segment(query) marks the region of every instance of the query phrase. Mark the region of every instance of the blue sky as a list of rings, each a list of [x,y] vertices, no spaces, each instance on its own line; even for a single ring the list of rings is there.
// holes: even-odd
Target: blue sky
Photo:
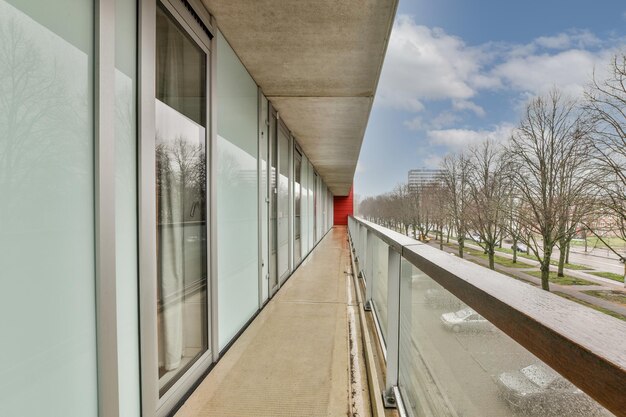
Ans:
[[[435,167],[447,153],[460,151],[486,138],[505,140],[517,122],[527,100],[556,86],[571,96],[580,97],[594,70],[600,77],[613,53],[626,50],[626,3],[622,0],[542,0],[512,1],[498,0],[401,0],[355,175],[355,193],[359,195],[374,195],[391,190],[396,184],[406,181],[407,171],[412,168]]]

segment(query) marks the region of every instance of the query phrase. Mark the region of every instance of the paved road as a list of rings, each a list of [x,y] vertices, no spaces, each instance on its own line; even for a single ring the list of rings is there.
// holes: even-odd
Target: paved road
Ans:
[[[610,272],[620,274],[624,274],[624,265],[620,263],[616,257],[612,257],[598,256],[598,254],[579,252],[577,247],[576,250],[570,250],[570,263],[589,266],[596,270]],[[552,258],[558,261],[560,253],[556,247]]]
[[[617,281],[606,278],[596,276],[589,273],[595,271],[607,271],[607,268],[600,268],[590,267],[589,271],[571,270],[567,270],[569,275],[584,279],[589,280],[612,289],[619,289],[623,288],[623,284]],[[538,261],[522,257],[518,257],[518,261],[521,263],[526,263],[532,266],[538,267],[539,265]],[[481,247],[474,243],[465,242],[465,246],[471,249],[482,251]],[[502,252],[498,252],[497,255],[503,257],[512,259],[512,254]],[[570,259],[570,263],[586,265],[585,263],[574,260],[571,254]],[[579,255],[593,260],[593,257],[588,255]],[[434,246],[439,247],[438,243],[429,243]],[[551,266],[552,270],[557,270],[557,266]],[[618,261],[614,261],[617,262],[620,268],[624,268]],[[456,253],[456,248],[450,251]],[[558,260],[558,251],[555,259]],[[620,270],[622,272],[615,272],[618,273],[624,272]]]
[[[580,246],[572,246],[570,253],[570,263],[590,266],[593,270],[609,272],[620,274],[624,274],[624,266],[615,254],[607,250],[601,249],[595,249],[586,253],[584,251],[584,247]],[[553,253],[552,259],[558,261],[560,254],[559,250],[555,246]],[[508,243],[502,245],[510,249],[511,245],[512,244]],[[466,240],[466,245],[470,245],[474,242]]]
[[[591,275],[582,271],[568,270],[567,274],[597,283],[599,285],[587,286],[559,285],[552,283],[550,286],[552,291],[558,291],[595,305],[612,311],[619,314],[626,316],[626,306],[583,293],[589,290],[624,290],[622,284],[615,281]],[[537,286],[541,285],[540,279],[525,273],[531,270],[537,270],[538,263],[536,261],[520,258],[520,263],[528,263],[529,268],[509,268],[496,264],[496,270],[517,277]],[[488,261],[484,258],[467,255],[467,259],[474,261],[483,266],[488,267]],[[456,254],[457,251],[455,247],[444,246],[444,251]],[[469,244],[468,247],[474,249],[480,249],[479,247]],[[505,257],[512,257],[508,254],[500,254]]]

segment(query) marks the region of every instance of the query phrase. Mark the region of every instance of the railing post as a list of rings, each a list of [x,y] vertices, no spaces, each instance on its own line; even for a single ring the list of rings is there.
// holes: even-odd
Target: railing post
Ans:
[[[398,385],[399,350],[400,314],[400,292],[401,254],[394,248],[389,245],[388,254],[388,278],[387,283],[388,287],[387,302],[387,365],[385,387],[383,394],[384,404],[386,408],[395,408],[397,405],[394,393],[394,387]]]
[[[365,270],[366,290],[364,306],[364,310],[371,311],[372,307],[371,298],[372,300],[372,293],[374,282],[374,270],[374,246],[375,242],[374,237],[374,233],[365,228],[365,259]]]

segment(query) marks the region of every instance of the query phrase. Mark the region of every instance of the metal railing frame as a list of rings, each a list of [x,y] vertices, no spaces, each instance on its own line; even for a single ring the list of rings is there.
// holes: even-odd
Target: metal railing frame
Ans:
[[[385,388],[382,395],[386,407],[399,407],[402,414],[406,416],[398,382],[399,354],[402,258],[419,269],[518,343],[580,388],[610,411],[618,415],[626,410],[626,396],[622,394],[626,383],[626,323],[594,310],[460,258],[452,257],[445,252],[363,219],[350,217],[348,221],[352,253],[358,261],[358,276],[364,280],[365,288],[364,307],[373,313],[375,324],[380,325],[376,312],[372,307],[374,252],[375,237],[388,244],[387,307],[387,340],[377,336],[386,360]]]

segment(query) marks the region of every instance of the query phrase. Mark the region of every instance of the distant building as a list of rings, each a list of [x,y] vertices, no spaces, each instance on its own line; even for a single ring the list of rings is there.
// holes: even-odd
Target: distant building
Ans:
[[[442,180],[443,170],[439,169],[433,169],[422,168],[418,169],[409,170],[408,175],[408,183],[409,189],[413,190],[423,186],[439,182]]]

